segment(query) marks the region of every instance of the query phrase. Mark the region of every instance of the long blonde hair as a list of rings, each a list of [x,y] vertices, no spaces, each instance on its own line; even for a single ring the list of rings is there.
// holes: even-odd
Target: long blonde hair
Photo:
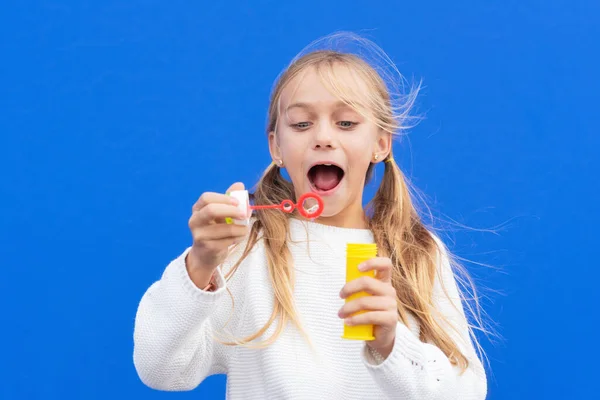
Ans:
[[[380,186],[367,208],[368,221],[381,255],[389,257],[393,263],[392,285],[396,288],[399,320],[408,325],[410,314],[420,325],[420,339],[434,344],[440,348],[452,363],[466,369],[469,363],[466,355],[462,353],[447,331],[442,328],[432,301],[434,282],[437,274],[440,250],[433,236],[423,223],[414,204],[409,184],[390,153],[384,164],[385,168]],[[395,104],[389,89],[379,73],[365,60],[354,54],[328,50],[316,50],[297,57],[280,76],[272,92],[268,114],[267,133],[276,132],[279,113],[279,104],[282,91],[290,81],[308,68],[313,67],[333,93],[362,114],[370,116],[384,132],[395,135],[405,129],[409,110],[417,90],[403,97],[401,104]],[[247,337],[228,344],[251,344],[255,346],[265,346],[275,341],[290,320],[303,333],[293,299],[294,279],[294,269],[287,244],[289,215],[278,211],[264,210],[258,213],[243,254],[226,276],[230,278],[259,239],[264,241],[270,281],[274,290],[274,306],[271,317],[262,329]],[[277,165],[271,164],[264,172],[257,185],[253,197],[258,204],[279,204],[286,199],[296,199],[292,183],[285,179]],[[334,65],[348,68],[366,82],[373,91],[362,95],[360,104],[355,101],[356,97],[336,79]],[[273,334],[258,344],[252,341],[262,336],[276,320],[277,325]],[[368,169],[368,179],[372,176],[374,163]],[[473,293],[475,288],[468,279]]]

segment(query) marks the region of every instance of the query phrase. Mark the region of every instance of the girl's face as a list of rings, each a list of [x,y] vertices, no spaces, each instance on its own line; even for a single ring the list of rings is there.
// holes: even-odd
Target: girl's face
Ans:
[[[324,202],[324,211],[319,220],[326,224],[344,227],[361,228],[365,227],[362,199],[367,170],[372,163],[384,160],[389,153],[391,144],[390,134],[382,131],[373,123],[373,119],[364,117],[331,93],[323,84],[315,69],[310,67],[289,82],[282,91],[276,132],[271,132],[269,136],[269,144],[272,157],[276,160],[282,160],[295,188],[296,198],[307,192],[314,192],[321,196]],[[369,88],[366,83],[347,68],[334,66],[339,86],[350,87],[354,94],[368,93]]]

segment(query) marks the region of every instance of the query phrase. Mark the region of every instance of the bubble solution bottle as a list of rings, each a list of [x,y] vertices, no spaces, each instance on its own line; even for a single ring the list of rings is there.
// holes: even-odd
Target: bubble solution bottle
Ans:
[[[377,244],[348,243],[346,249],[346,283],[364,276],[375,276],[375,270],[363,272],[359,271],[358,266],[361,263],[377,256]],[[344,330],[342,338],[353,340],[361,340],[365,341],[374,340],[373,325],[359,325],[349,326],[344,323]],[[358,292],[346,298],[346,303],[353,300],[370,294],[364,292]],[[361,311],[353,315],[364,313],[366,311]]]

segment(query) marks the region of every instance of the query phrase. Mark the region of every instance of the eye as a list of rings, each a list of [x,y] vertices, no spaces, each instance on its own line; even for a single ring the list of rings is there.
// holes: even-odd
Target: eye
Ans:
[[[311,124],[310,122],[298,122],[300,123],[292,124],[291,125],[292,127],[298,129],[303,130],[309,128]]]
[[[357,122],[347,121],[341,121],[337,123],[337,125],[344,129],[349,129],[354,127],[359,124]]]

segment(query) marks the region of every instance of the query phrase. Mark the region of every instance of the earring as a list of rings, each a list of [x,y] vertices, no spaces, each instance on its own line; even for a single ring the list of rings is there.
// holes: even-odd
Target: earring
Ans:
[[[280,168],[281,167],[283,166],[283,161],[280,159],[278,161],[277,159],[277,164]]]
[[[379,157],[379,156],[376,152],[374,155],[374,160],[377,161]]]

